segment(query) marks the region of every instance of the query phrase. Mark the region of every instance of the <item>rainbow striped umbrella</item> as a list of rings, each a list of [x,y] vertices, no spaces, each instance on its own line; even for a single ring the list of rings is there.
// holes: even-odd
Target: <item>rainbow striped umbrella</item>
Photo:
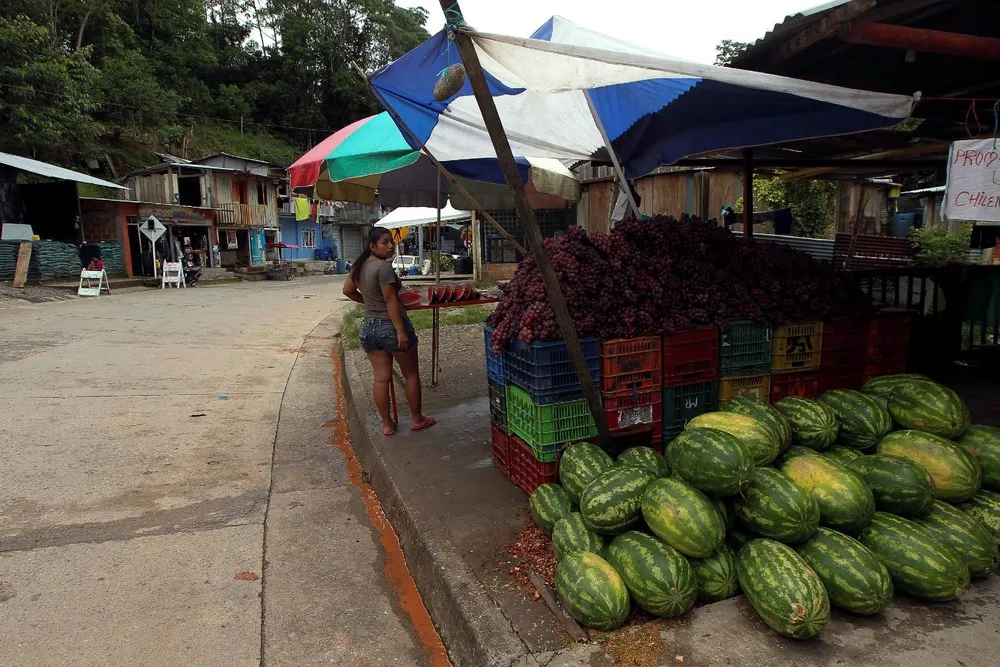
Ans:
[[[394,207],[442,207],[450,200],[454,208],[471,211],[476,206],[445,178],[439,179],[436,167],[428,158],[408,144],[388,113],[384,112],[355,122],[331,135],[297,160],[289,169],[293,191],[308,192],[311,187],[313,196],[319,199],[373,204],[377,198],[382,205]],[[556,159],[520,157],[517,161],[531,203],[537,208],[560,208],[579,199],[579,182],[569,169]],[[481,205],[488,209],[514,209],[514,204],[496,158],[447,161],[444,165]]]

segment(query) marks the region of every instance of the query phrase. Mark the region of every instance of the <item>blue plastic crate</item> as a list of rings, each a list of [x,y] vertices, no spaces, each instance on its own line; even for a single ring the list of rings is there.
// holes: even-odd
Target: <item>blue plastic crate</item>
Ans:
[[[509,384],[514,384],[528,393],[534,403],[542,405],[572,401],[582,399],[584,394],[564,341],[536,342],[530,345],[515,339],[505,357],[505,373]],[[598,338],[582,338],[580,342],[595,389],[600,387],[601,344]]]
[[[485,356],[486,360],[487,376],[489,380],[500,385],[506,385],[504,363],[505,354],[494,352],[492,348],[492,339],[494,328],[488,325],[484,325]]]

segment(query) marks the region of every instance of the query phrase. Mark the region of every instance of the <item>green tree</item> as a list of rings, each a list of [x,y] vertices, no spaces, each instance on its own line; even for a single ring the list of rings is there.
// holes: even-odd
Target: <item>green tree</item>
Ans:
[[[733,61],[740,53],[750,45],[749,43],[725,39],[719,42],[716,46],[716,56],[714,64],[722,66],[726,65]]]
[[[755,178],[753,186],[754,192],[754,212],[760,212],[789,207],[793,216],[792,235],[819,238],[824,236],[832,224],[836,191],[836,185],[830,181],[812,180],[799,180],[787,182],[776,176],[771,178]],[[741,196],[734,208],[738,213],[743,211],[743,201]]]
[[[925,226],[911,231],[911,241],[917,250],[917,259],[922,262],[931,264],[952,263],[969,263],[973,225],[966,224],[961,226],[956,232],[950,233],[945,225]]]

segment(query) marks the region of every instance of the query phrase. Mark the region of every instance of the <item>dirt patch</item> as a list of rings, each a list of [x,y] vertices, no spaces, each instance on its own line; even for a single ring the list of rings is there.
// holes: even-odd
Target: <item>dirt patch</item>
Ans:
[[[0,282],[0,301],[17,301],[33,303],[41,303],[55,301],[61,301],[76,298],[76,294],[68,290],[29,285],[21,288],[14,288],[10,282]]]
[[[507,548],[507,558],[498,563],[498,570],[507,574],[509,581],[505,588],[513,586],[526,598],[538,599],[538,593],[528,577],[528,572],[534,570],[538,572],[549,587],[555,588],[555,577],[556,559],[551,547],[551,539],[527,516],[524,529]]]

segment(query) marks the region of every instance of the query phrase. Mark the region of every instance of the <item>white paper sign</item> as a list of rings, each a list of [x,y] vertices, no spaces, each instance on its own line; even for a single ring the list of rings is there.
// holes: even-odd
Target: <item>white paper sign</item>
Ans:
[[[950,220],[993,222],[1000,223],[1000,141],[994,149],[994,139],[960,141],[954,142],[950,150],[945,198],[942,214]]]

